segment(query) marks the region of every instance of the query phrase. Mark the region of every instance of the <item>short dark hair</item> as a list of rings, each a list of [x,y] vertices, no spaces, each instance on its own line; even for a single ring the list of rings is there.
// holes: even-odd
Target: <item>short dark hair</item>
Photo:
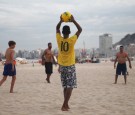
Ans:
[[[16,45],[16,42],[14,41],[9,41],[8,44],[9,46]]]
[[[66,26],[63,26],[63,29],[62,33],[67,35],[70,34],[70,27],[68,25],[64,25]]]
[[[50,41],[48,44],[48,46],[52,44]]]
[[[121,45],[120,48],[124,48],[125,47]]]

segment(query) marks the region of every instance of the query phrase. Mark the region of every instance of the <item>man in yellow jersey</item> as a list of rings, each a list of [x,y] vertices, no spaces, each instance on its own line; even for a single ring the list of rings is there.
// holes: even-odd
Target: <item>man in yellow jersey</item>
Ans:
[[[116,55],[116,58],[114,62],[114,68],[116,68],[116,72],[114,85],[115,84],[117,84],[118,75],[121,75],[121,72],[124,77],[125,83],[125,85],[127,80],[126,73],[127,72],[126,59],[127,59],[129,63],[129,67],[131,70],[132,67],[131,62],[129,58],[127,53],[125,52],[124,51],[124,47],[122,46],[120,46],[120,53],[119,51]],[[118,60],[117,69],[116,67],[116,63]]]
[[[62,85],[64,89],[64,100],[61,110],[64,111],[68,111],[69,107],[68,102],[70,98],[73,88],[75,88],[77,87],[76,78],[75,61],[75,55],[74,46],[76,42],[77,39],[82,31],[82,29],[79,24],[75,21],[74,17],[72,15],[71,20],[71,22],[73,22],[77,28],[79,30],[71,37],[69,37],[70,31],[70,27],[66,25],[65,27],[64,25],[62,32],[63,36],[61,36],[60,28],[63,21],[62,20],[60,16],[60,20],[56,27],[56,35],[58,47],[58,51],[59,51],[58,55],[58,59],[59,69],[58,70],[61,74],[61,79]]]

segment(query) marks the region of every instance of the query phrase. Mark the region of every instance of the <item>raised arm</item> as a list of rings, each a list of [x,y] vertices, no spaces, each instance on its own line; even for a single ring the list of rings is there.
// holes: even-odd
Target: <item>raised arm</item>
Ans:
[[[82,29],[81,27],[74,18],[72,15],[71,20],[73,23],[74,23],[78,30],[76,33],[77,37],[79,37],[80,33],[81,35]]]
[[[56,33],[60,33],[60,28],[63,21],[62,20],[60,16],[60,20],[56,27]]]

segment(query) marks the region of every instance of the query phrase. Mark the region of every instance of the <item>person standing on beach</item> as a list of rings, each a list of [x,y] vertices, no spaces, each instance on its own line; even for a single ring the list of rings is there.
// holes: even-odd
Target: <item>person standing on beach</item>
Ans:
[[[73,88],[76,88],[77,86],[75,64],[75,55],[74,46],[77,40],[77,39],[82,31],[82,29],[79,24],[75,21],[74,17],[72,15],[71,19],[72,20],[70,21],[74,23],[78,30],[72,37],[69,37],[70,31],[70,27],[66,25],[64,26],[62,31],[63,37],[61,35],[60,28],[63,21],[62,20],[60,16],[60,20],[56,27],[56,35],[58,47],[58,62],[59,66],[58,70],[61,74],[61,79],[62,85],[64,89],[63,94],[64,92],[64,100],[61,110],[64,111],[68,111],[69,108],[70,110],[68,103],[72,93]]]
[[[129,63],[129,68],[131,69],[132,68],[130,59],[129,58],[127,53],[125,52],[124,51],[124,47],[122,46],[120,46],[120,52],[117,53],[116,58],[114,62],[114,68],[116,68],[116,72],[114,85],[115,84],[117,84],[118,75],[121,75],[121,72],[124,77],[125,85],[127,81],[127,74],[126,76],[127,71],[126,60],[127,59]],[[118,60],[117,69],[116,67],[116,63]]]
[[[46,49],[45,50],[43,55],[45,63],[45,71],[47,75],[46,81],[49,83],[50,83],[50,77],[53,72],[53,63],[54,59],[52,51],[51,52],[52,47],[52,43],[48,43],[48,48]]]
[[[14,49],[16,44],[14,41],[9,41],[8,43],[9,47],[6,51],[5,56],[6,59],[4,67],[3,76],[2,80],[0,82],[0,86],[6,81],[7,77],[8,76],[12,76],[11,86],[10,89],[10,93],[13,93],[13,90],[16,79],[16,71],[14,57],[15,53]]]

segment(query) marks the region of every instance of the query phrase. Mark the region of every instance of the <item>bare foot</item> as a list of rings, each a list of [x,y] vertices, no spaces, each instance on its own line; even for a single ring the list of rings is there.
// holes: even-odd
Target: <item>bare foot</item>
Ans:
[[[61,110],[64,111],[68,111],[68,109],[64,107],[62,107]]]
[[[67,105],[66,108],[69,109],[70,109],[69,105]]]
[[[12,91],[10,91],[10,93],[15,93]]]
[[[46,78],[47,83],[50,83],[50,81]]]

